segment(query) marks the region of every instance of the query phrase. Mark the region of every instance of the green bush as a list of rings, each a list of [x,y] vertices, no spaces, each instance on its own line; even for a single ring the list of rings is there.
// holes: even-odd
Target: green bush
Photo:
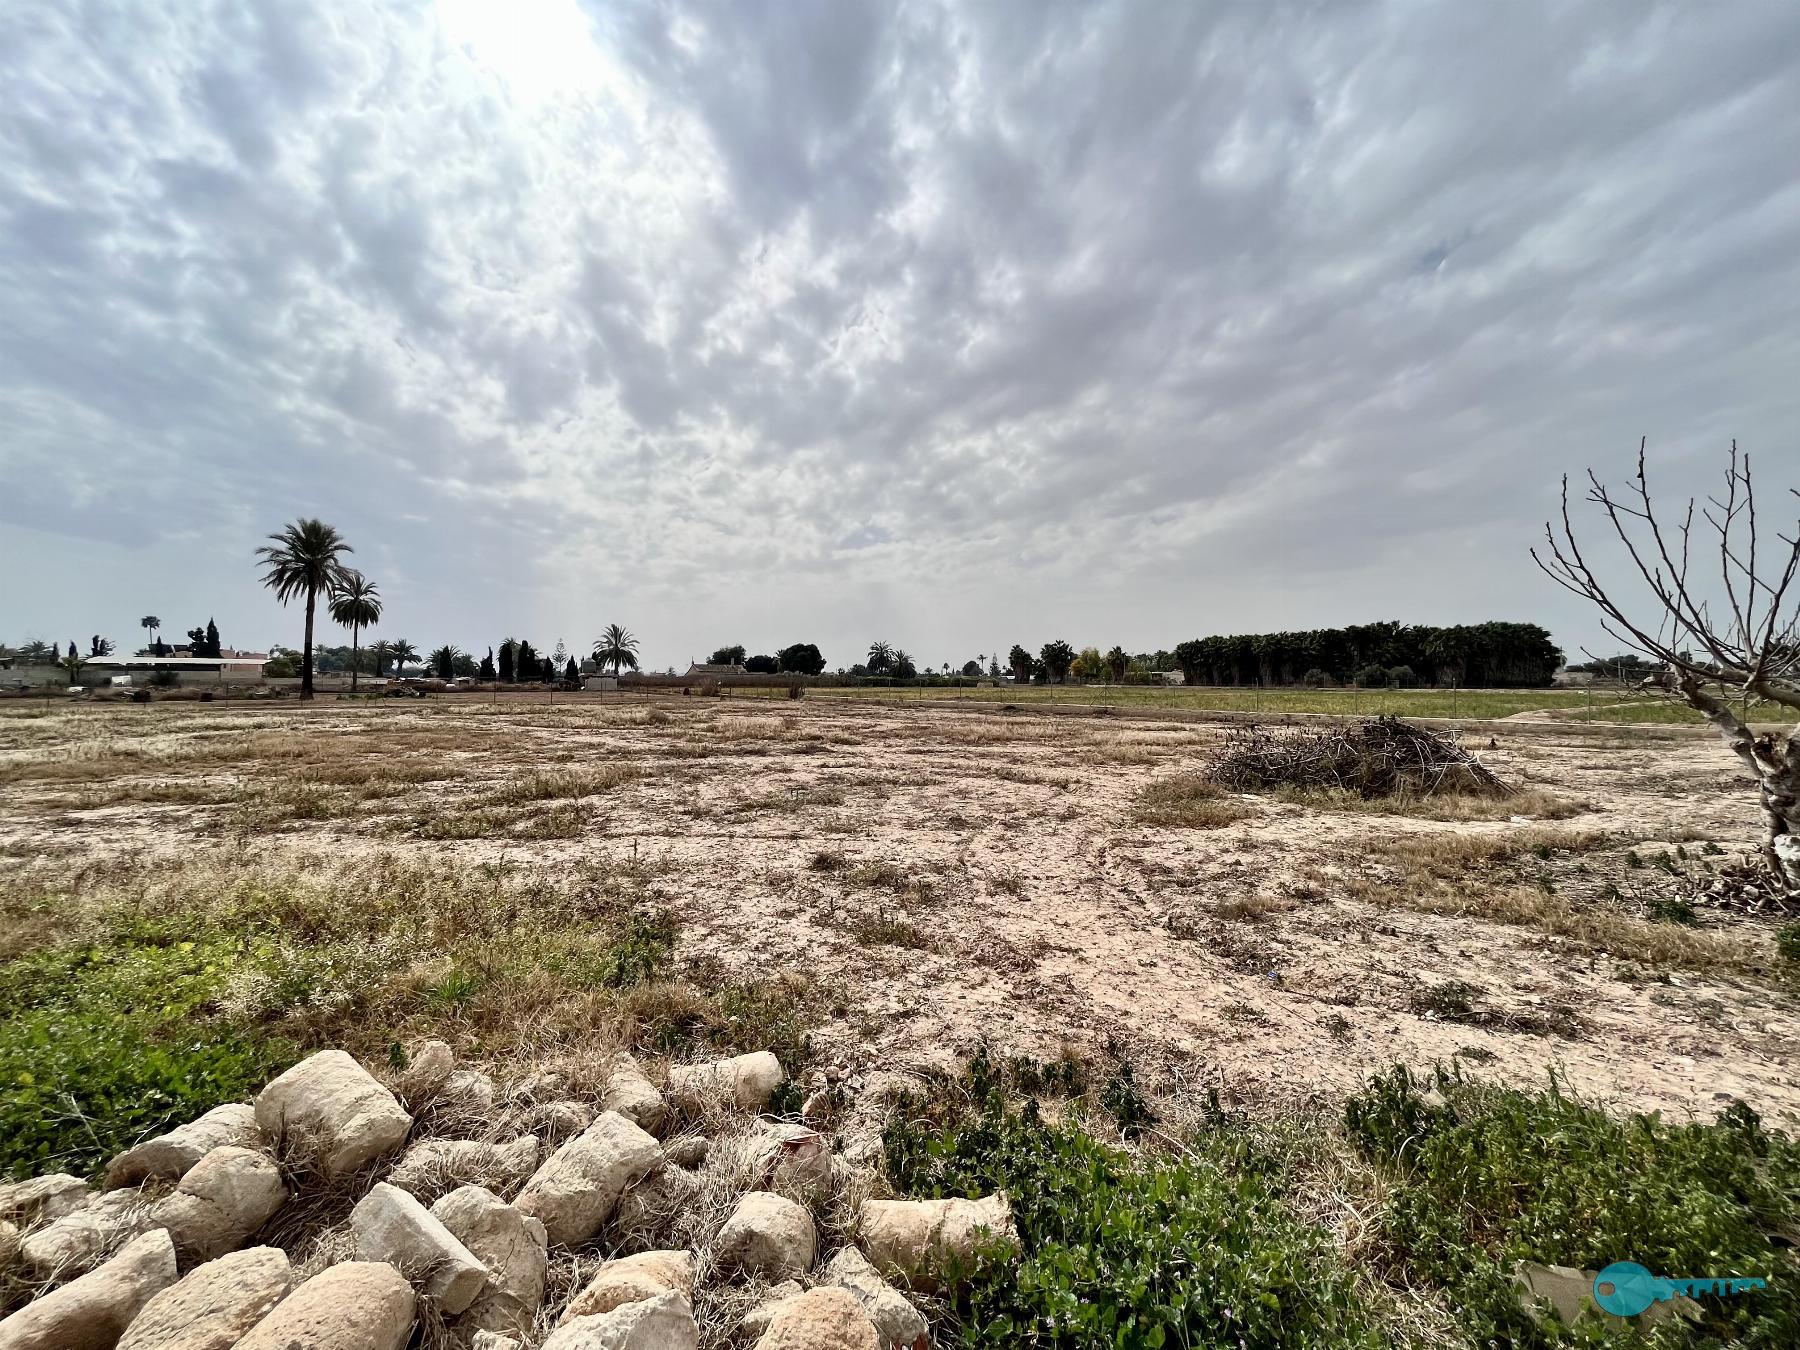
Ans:
[[[120,1149],[253,1091],[293,1058],[292,1049],[216,1013],[218,994],[237,956],[230,945],[216,942],[163,942],[155,939],[106,948],[66,948],[40,952],[0,966],[0,1175],[25,1176],[60,1170],[90,1174]]]
[[[1652,1344],[1764,1348],[1800,1346],[1800,1267],[1784,1237],[1800,1227],[1800,1145],[1764,1130],[1754,1112],[1737,1102],[1712,1123],[1670,1125],[1654,1115],[1614,1116],[1565,1096],[1554,1079],[1547,1090],[1529,1093],[1466,1081],[1458,1069],[1422,1084],[1400,1066],[1348,1103],[1346,1121],[1354,1145],[1393,1174],[1383,1234],[1406,1280],[1432,1283],[1448,1290],[1469,1335],[1478,1346],[1642,1345],[1638,1331],[1625,1320],[1586,1318],[1572,1328],[1526,1315],[1508,1278],[1515,1263],[1526,1259],[1593,1270],[1628,1259],[1666,1276],[1762,1276],[1771,1283],[1755,1293],[1701,1299],[1705,1320],[1691,1331],[1675,1325],[1659,1331]]]
[[[1359,668],[1354,674],[1354,682],[1364,688],[1384,688],[1388,686],[1390,677],[1388,669],[1378,664],[1371,663]]]
[[[1777,930],[1776,941],[1779,954],[1787,962],[1800,964],[1800,920],[1786,925]]]
[[[1378,1343],[1323,1232],[1302,1222],[1282,1202],[1265,1163],[1231,1128],[1204,1132],[1180,1158],[1138,1158],[1072,1125],[1046,1124],[1033,1101],[1015,1110],[992,1088],[981,1105],[940,1120],[907,1118],[920,1108],[903,1109],[884,1135],[886,1166],[899,1193],[917,1197],[972,1196],[1004,1190],[1010,1199],[1023,1250],[1015,1257],[991,1248],[950,1298],[954,1326],[943,1328],[939,1343],[989,1347],[1372,1347]]]

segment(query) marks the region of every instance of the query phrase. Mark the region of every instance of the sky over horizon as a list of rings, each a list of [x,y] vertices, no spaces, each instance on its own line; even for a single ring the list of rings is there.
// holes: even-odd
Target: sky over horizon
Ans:
[[[916,2],[239,4],[76,1],[0,12],[0,576],[0,640],[140,642],[146,612],[172,636],[215,617],[229,646],[298,645],[301,616],[259,589],[253,549],[299,515],[336,524],[388,604],[378,635],[481,652],[509,634],[582,652],[608,621],[635,631],[648,668],[811,640],[837,668],[882,637],[932,665],[1051,640],[1151,651],[1197,635],[1371,622],[1542,621],[1566,648],[1615,646],[1527,557],[1564,471],[1626,476],[1641,435],[1671,493],[1708,489],[1733,436],[1782,491],[1800,481],[1800,10],[1787,4],[1097,4]]]

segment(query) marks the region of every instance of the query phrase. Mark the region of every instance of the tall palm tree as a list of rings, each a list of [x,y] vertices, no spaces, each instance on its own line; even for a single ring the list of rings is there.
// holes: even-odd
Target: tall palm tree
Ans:
[[[367,580],[361,572],[353,569],[346,569],[331,595],[330,612],[335,623],[352,629],[352,691],[357,690],[359,673],[359,629],[376,624],[382,616],[383,604],[375,584]]]
[[[608,625],[596,642],[593,659],[603,671],[609,663],[616,678],[624,667],[628,666],[635,671],[639,669],[638,650],[638,640],[628,631],[616,623]]]
[[[388,652],[395,662],[395,677],[399,678],[403,671],[404,664],[408,661],[417,659],[419,655],[418,651],[407,639],[394,639],[388,646]]]
[[[428,659],[430,664],[439,678],[448,681],[454,677],[456,660],[463,654],[453,644],[445,644],[431,653]]]
[[[301,698],[313,698],[313,652],[316,597],[322,592],[329,594],[339,583],[345,570],[341,555],[354,552],[334,528],[317,519],[300,519],[270,537],[270,544],[257,549],[265,571],[262,580],[284,606],[293,598],[304,595],[305,609]]]
[[[160,629],[161,621],[159,617],[152,615],[146,615],[140,619],[140,626],[152,634],[149,648],[153,653],[155,649],[155,632]]]
[[[884,641],[877,640],[871,643],[868,651],[867,664],[868,670],[874,673],[880,673],[890,668],[893,663],[895,653],[891,645]]]
[[[1104,659],[1114,683],[1123,683],[1129,664],[1129,658],[1120,645],[1116,645],[1106,655]]]
[[[390,644],[383,638],[371,645],[371,654],[376,666],[376,673],[379,677],[385,673],[385,665],[391,651]]]

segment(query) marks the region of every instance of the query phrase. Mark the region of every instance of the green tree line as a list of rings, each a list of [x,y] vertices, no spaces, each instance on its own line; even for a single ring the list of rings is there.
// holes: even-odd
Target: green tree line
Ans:
[[[1372,673],[1382,671],[1381,683],[1395,682],[1478,687],[1534,687],[1548,685],[1563,656],[1547,631],[1537,624],[1500,622],[1444,627],[1381,622],[1332,629],[1206,637],[1180,643],[1173,654],[1188,683],[1211,685],[1284,685],[1319,681],[1373,683]]]

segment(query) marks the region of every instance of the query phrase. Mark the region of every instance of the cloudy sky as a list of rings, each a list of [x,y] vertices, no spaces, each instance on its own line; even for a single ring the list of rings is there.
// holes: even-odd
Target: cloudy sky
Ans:
[[[298,643],[300,621],[258,589],[251,551],[267,532],[301,514],[334,522],[389,602],[383,634],[480,650],[509,633],[579,649],[609,620],[632,627],[657,667],[739,640],[755,651],[810,639],[838,666],[881,636],[934,664],[1049,638],[1150,650],[1197,634],[1370,621],[1542,620],[1571,647],[1598,634],[1525,556],[1565,468],[1625,467],[1642,434],[1672,487],[1689,488],[1734,434],[1786,487],[1800,465],[1800,13],[1777,0],[1715,5],[1602,4],[712,3],[451,0],[395,4],[71,2],[0,9],[0,639],[137,639],[147,611],[176,632],[215,615],[229,644]]]

